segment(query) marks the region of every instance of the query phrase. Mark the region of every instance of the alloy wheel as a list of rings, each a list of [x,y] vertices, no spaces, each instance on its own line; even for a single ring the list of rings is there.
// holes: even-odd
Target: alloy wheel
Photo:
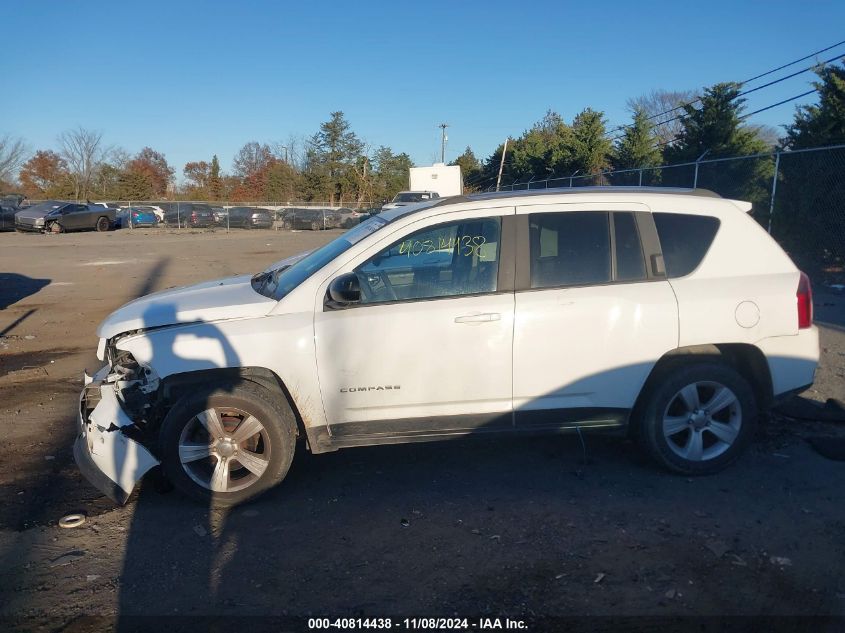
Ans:
[[[669,401],[663,416],[662,428],[664,437],[670,449],[677,455],[686,460],[698,462],[714,459],[729,449],[737,439],[742,425],[742,411],[738,397],[731,389],[717,382],[709,381],[700,381],[688,385],[679,390]]]

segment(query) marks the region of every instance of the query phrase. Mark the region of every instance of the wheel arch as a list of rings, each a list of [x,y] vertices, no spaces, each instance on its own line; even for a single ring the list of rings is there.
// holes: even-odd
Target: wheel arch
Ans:
[[[697,361],[725,363],[739,372],[742,377],[748,381],[753,391],[758,409],[764,411],[772,405],[774,400],[773,383],[769,365],[763,352],[755,345],[742,343],[720,343],[716,344],[695,345],[676,348],[663,355],[655,364],[645,381],[632,411],[630,429],[632,433],[636,433],[636,428],[646,399],[646,395],[655,383],[668,373],[677,368]]]
[[[309,441],[309,447],[313,445],[306,426],[295,400],[281,378],[273,371],[264,367],[248,366],[232,368],[213,368],[172,374],[163,379],[159,389],[159,401],[169,408],[184,394],[193,388],[211,383],[222,383],[243,380],[251,382],[283,397],[291,408],[296,422],[296,429],[297,437],[304,437]]]

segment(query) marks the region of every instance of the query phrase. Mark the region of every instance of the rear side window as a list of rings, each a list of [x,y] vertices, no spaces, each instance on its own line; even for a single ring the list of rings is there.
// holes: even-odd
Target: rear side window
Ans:
[[[653,215],[662,251],[668,278],[675,278],[687,275],[698,267],[712,243],[719,226],[719,221],[716,217],[668,213],[654,213]]]
[[[610,250],[609,217],[607,212],[565,212],[536,214],[529,215],[529,226],[531,258],[530,265],[531,288],[542,288],[559,286],[601,284],[611,280],[611,257]]]

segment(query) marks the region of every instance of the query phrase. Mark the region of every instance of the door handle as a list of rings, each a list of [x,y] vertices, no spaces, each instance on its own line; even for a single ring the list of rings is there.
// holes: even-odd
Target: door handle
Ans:
[[[499,321],[501,317],[501,313],[480,313],[482,314],[464,315],[455,317],[454,322],[459,323],[477,324],[486,322]]]

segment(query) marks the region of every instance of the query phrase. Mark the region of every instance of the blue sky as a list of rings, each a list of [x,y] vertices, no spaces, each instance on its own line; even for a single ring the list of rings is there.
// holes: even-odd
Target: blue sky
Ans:
[[[611,126],[627,122],[626,99],[656,89],[690,89],[728,80],[742,80],[845,39],[845,1],[694,2],[400,2],[200,2],[147,0],[140,2],[2,0],[3,45],[0,49],[0,73],[5,87],[0,104],[0,132],[24,137],[32,149],[55,147],[59,132],[79,125],[103,131],[105,142],[135,152],[148,145],[164,153],[180,177],[184,162],[218,156],[227,171],[236,150],[247,141],[283,141],[292,135],[310,136],[334,109],[344,111],[354,130],[374,148],[382,144],[407,153],[420,165],[439,157],[439,122],[450,123],[447,161],[469,146],[484,158],[508,135],[518,135],[552,107],[568,120],[587,105],[604,111]],[[808,90],[811,72],[749,96],[749,112]],[[754,117],[754,122],[780,126],[792,119],[792,103]],[[845,45],[821,56],[823,60],[845,50]],[[767,79],[799,69],[802,64]]]

